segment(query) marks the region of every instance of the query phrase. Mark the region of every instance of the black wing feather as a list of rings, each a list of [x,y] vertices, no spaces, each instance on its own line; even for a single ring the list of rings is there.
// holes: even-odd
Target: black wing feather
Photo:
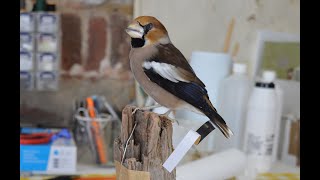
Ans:
[[[164,89],[193,106],[199,110],[207,116],[213,124],[215,124],[225,136],[229,139],[231,130],[229,129],[224,120],[217,112],[215,108],[211,106],[208,101],[209,97],[208,98],[207,90],[198,84],[193,82],[181,82],[183,81],[173,82],[164,78],[155,72],[152,68],[148,69],[144,68],[144,71],[151,81],[157,84]],[[212,125],[208,125],[213,129]],[[207,134],[201,138],[203,139]]]
[[[158,74],[153,70],[153,68],[148,69],[144,68],[144,73],[148,76],[150,80],[174,95],[185,101],[198,109],[203,112],[203,113],[212,111],[212,109],[207,103],[204,97],[208,97],[207,90],[203,87],[193,82],[186,83],[181,81],[177,82],[173,82],[169,80],[164,78]]]

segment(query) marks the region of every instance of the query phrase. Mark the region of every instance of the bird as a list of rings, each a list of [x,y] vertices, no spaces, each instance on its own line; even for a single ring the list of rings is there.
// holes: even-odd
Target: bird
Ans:
[[[191,111],[207,116],[209,119],[209,125],[217,127],[226,138],[230,138],[233,133],[224,120],[218,113],[216,109],[211,102],[205,85],[198,77],[182,53],[174,46],[169,37],[168,31],[162,23],[156,18],[152,16],[139,16],[129,23],[129,24],[125,30],[131,39],[131,49],[129,55],[130,68],[135,79],[144,91],[157,102],[159,106],[165,107],[169,109],[164,115],[168,115],[171,111],[176,110],[183,109]],[[158,107],[157,106],[144,107],[143,109]],[[214,127],[206,127],[208,128],[215,129]]]

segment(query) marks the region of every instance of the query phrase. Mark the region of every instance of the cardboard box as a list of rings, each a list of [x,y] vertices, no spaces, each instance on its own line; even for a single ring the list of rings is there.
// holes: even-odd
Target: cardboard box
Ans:
[[[64,173],[71,174],[76,172],[77,152],[77,148],[71,135],[71,138],[60,137],[51,142],[47,144],[31,145],[24,145],[20,144],[20,171],[23,172],[42,173],[55,174],[59,174]],[[22,128],[22,133],[48,132],[59,132],[59,129],[49,129],[27,128]]]

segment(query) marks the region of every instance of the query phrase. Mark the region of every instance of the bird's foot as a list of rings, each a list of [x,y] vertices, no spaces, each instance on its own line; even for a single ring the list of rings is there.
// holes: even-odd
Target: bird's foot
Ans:
[[[158,104],[155,105],[142,107],[138,107],[133,110],[132,115],[134,115],[135,114],[137,110],[148,110],[162,106]]]
[[[179,122],[176,120],[169,117],[169,115],[172,111],[173,110],[168,110],[166,113],[159,115],[162,116],[169,120],[173,123],[175,123],[176,122],[179,126]]]
[[[180,125],[178,121],[175,119],[170,118],[169,116],[164,116],[173,123],[177,123],[177,125]]]

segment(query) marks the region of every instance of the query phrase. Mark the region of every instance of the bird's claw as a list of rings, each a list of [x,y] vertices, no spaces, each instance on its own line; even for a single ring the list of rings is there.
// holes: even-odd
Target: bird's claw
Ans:
[[[174,120],[173,124],[175,121],[179,127],[179,124],[180,126],[179,121],[175,120]]]
[[[166,113],[159,116],[162,116],[169,120],[173,123],[177,123],[179,126],[179,122],[175,119],[170,118]]]

